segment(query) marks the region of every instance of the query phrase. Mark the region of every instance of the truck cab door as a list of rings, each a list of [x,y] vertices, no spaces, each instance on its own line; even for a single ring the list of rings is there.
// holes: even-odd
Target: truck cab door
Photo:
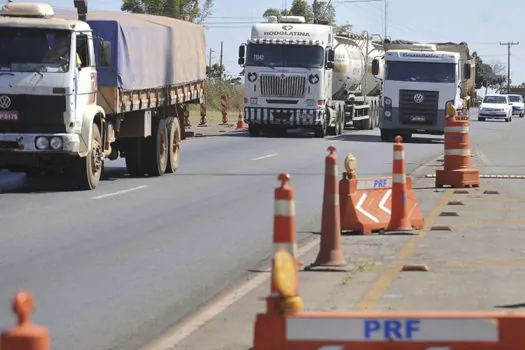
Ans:
[[[75,120],[77,125],[82,121],[83,116],[86,106],[96,103],[97,83],[97,75],[92,36],[91,33],[85,32],[87,33],[77,33],[76,38],[76,56],[75,60],[76,70],[76,94],[75,98],[76,102]]]

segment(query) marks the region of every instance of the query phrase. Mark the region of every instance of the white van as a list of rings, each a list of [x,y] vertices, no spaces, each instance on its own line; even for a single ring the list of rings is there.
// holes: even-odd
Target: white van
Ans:
[[[513,108],[513,115],[517,115],[521,118],[523,118],[525,114],[525,104],[521,95],[513,94],[509,94],[508,96],[510,101]]]

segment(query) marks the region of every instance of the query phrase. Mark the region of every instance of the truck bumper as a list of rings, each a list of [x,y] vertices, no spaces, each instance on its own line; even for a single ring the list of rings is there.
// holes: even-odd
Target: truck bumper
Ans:
[[[249,107],[244,107],[244,121],[249,124],[270,125],[276,125],[300,128],[303,127],[312,127],[322,125],[326,115],[325,109],[283,109],[271,108]]]
[[[425,115],[425,120],[417,121],[411,121],[410,116],[406,113],[401,113],[400,108],[388,108],[390,109],[380,108],[380,129],[402,131],[421,134],[429,134],[440,135],[444,134],[444,129],[446,110],[437,110],[437,116],[429,117]],[[388,118],[384,113],[389,111],[391,114]]]
[[[0,152],[20,152],[27,153],[50,154],[69,154],[73,155],[79,153],[80,145],[80,135],[76,134],[10,134],[0,134]],[[51,138],[58,137],[62,140],[62,147],[59,149],[52,149],[50,146],[46,149],[38,149],[36,145],[37,138],[44,137],[48,139],[50,145]]]

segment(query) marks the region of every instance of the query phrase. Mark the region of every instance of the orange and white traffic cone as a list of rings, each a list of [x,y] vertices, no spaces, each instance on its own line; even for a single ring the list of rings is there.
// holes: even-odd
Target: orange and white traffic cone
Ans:
[[[13,311],[18,317],[18,325],[2,333],[0,340],[0,348],[3,350],[50,350],[51,346],[50,335],[48,329],[34,324],[30,320],[30,313],[34,310],[35,304],[34,300],[30,294],[24,291],[16,293],[13,303]]]
[[[392,186],[391,202],[392,200],[391,209],[391,217],[387,229],[389,231],[412,231],[413,229],[410,220],[407,202],[407,189],[405,165],[405,161],[404,144],[401,143],[403,139],[398,134],[395,138],[393,161]]]
[[[290,180],[290,175],[285,173],[281,173],[278,178],[282,183],[280,187],[275,189],[274,198],[274,227],[273,236],[274,254],[281,249],[283,249],[290,253],[297,260],[296,226],[295,215],[295,208],[294,189],[287,184]],[[268,310],[275,310],[276,305],[274,302],[279,295],[273,279],[274,262],[272,261],[271,295],[267,300],[268,304]]]
[[[341,247],[341,229],[339,199],[339,183],[338,176],[337,157],[334,153],[336,149],[331,145],[327,150],[331,153],[326,157],[325,164],[325,172],[324,193],[322,211],[322,221],[320,249],[316,260],[312,266],[343,266],[347,264],[344,257]]]
[[[236,129],[244,129],[245,127],[242,113],[242,109],[239,109],[239,113],[237,125]]]

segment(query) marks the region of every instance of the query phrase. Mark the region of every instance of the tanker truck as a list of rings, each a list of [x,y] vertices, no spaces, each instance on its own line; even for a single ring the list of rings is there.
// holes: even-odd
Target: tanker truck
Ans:
[[[443,135],[447,104],[453,104],[459,113],[468,113],[470,106],[470,96],[475,92],[475,60],[470,56],[468,47],[466,43],[432,43],[428,44],[397,40],[384,42],[384,47],[386,51],[384,63],[377,60],[373,62],[372,73],[380,73],[382,64],[386,65],[386,71],[384,76],[383,99],[380,116],[381,139],[385,142],[391,141],[394,136],[401,135],[408,141],[414,133],[421,134]]]
[[[336,33],[334,27],[326,24],[307,24],[303,16],[285,16],[278,18],[271,15],[266,23],[257,23],[253,25],[250,39],[239,47],[239,64],[245,68],[244,120],[248,124],[250,136],[258,136],[262,133],[272,134],[291,129],[305,129],[313,131],[317,137],[323,138],[327,135],[340,135],[350,122],[356,129],[373,129],[379,123],[379,106],[382,87],[382,77],[380,72],[374,76],[371,72],[371,64],[374,59],[382,60],[383,54],[380,42],[373,42],[369,36],[346,33]]]

